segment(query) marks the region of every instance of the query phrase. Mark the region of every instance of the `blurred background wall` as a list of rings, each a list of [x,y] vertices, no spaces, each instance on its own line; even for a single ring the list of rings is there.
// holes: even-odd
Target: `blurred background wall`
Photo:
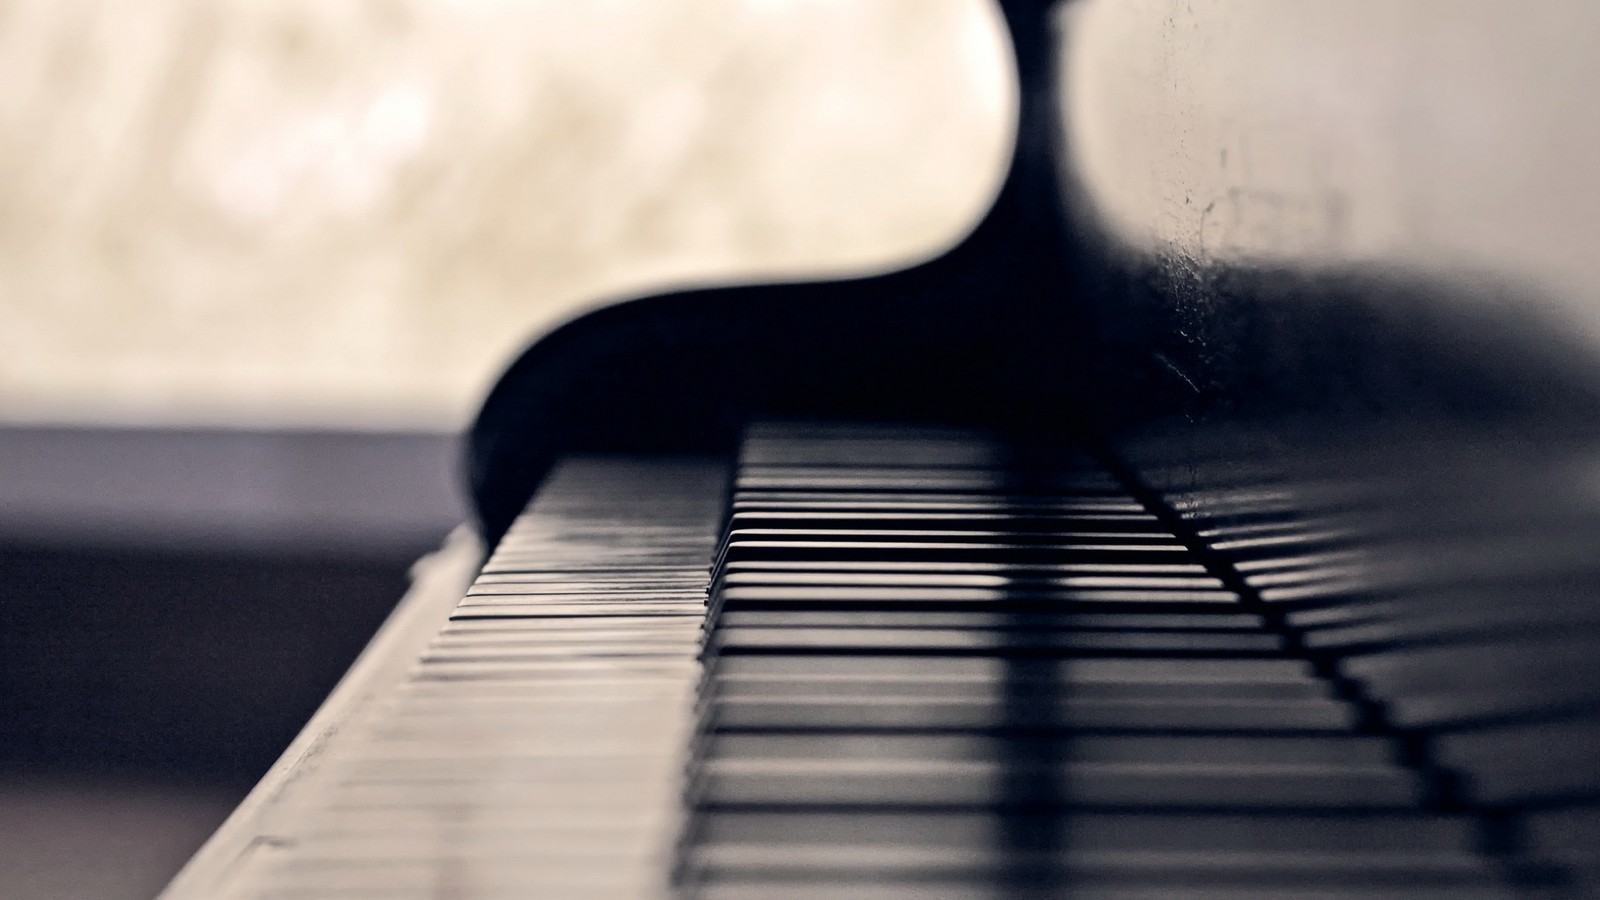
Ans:
[[[603,302],[683,284],[854,272],[900,265],[958,238],[988,201],[1010,143],[1011,83],[995,13],[975,0],[0,0],[0,616],[0,897],[119,899],[153,895],[285,745],[403,591],[407,565],[463,517],[454,482],[454,436],[507,358],[547,327]]]
[[[994,23],[980,0],[561,2],[557,0],[136,0],[7,0],[1,33],[0,265],[9,317],[0,348],[0,410],[37,419],[459,427],[498,368],[530,335],[586,306],[664,284],[881,267],[922,254],[957,235],[984,204],[1007,144],[1008,84]]]
[[[1278,0],[1080,0],[1060,5],[1060,73],[1066,133],[1063,145],[1079,214],[1177,291],[1212,292],[1221,271],[1296,271],[1305,276],[1352,275],[1428,282],[1439,292],[1438,311],[1535,323],[1571,343],[1546,350],[1591,365],[1600,358],[1600,204],[1600,165],[1600,98],[1588,87],[1600,77],[1600,56],[1592,52],[1600,27],[1600,5],[1581,0],[1347,0],[1337,3],[1295,3]],[[1280,303],[1305,302],[1302,291],[1281,291]]]

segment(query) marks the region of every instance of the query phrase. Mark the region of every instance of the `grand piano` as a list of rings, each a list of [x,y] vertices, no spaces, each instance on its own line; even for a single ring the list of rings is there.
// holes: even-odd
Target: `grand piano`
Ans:
[[[1517,238],[1451,244],[1457,195],[1500,196],[1438,136],[1441,121],[1506,144],[1485,120],[1532,129],[1566,121],[1582,136],[1594,103],[1564,103],[1542,120],[1534,98],[1476,90],[1512,76],[1462,50],[1481,38],[1559,64],[1567,47],[1549,16],[1497,20],[1492,6],[1129,3],[1001,1],[1020,84],[1015,154],[990,211],[961,243],[926,264],[867,279],[706,289],[632,300],[579,318],[535,342],[491,391],[465,445],[465,470],[478,521],[416,567],[414,588],[282,760],[164,893],[168,900],[227,898],[1162,898],[1580,898],[1600,895],[1600,356],[1574,317],[1593,304],[1560,261]],[[1498,223],[1593,245],[1555,212],[1543,220]],[[1499,159],[1490,168],[1526,190],[1541,158]],[[1296,81],[1261,60],[1288,57],[1310,73]],[[1594,19],[1575,3],[1562,7],[1576,33]],[[1565,169],[1575,191],[1596,179]]]

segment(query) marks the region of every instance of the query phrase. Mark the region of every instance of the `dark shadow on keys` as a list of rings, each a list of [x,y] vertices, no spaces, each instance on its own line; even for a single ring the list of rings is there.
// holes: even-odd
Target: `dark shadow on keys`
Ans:
[[[1062,662],[1047,655],[1042,657],[1029,653],[1026,638],[1036,626],[1027,611],[1011,614],[1002,628],[1002,720],[998,723],[1002,773],[999,785],[997,832],[1006,866],[1000,883],[1021,897],[1035,896],[1041,888],[1054,892],[1067,888],[1069,878],[1061,863],[1070,852],[1068,820],[1072,798],[1064,774],[1072,758],[1070,723],[1062,719],[1062,709],[1071,698],[1070,686],[1061,678]],[[1049,473],[1060,465],[1060,449],[1024,439],[1013,446],[1003,479],[1003,495],[1023,499],[1048,495]],[[1027,610],[1030,593],[1015,589],[1020,579],[1006,579],[1012,589],[1002,602],[1009,608]],[[1008,510],[1008,526],[1023,531],[1033,511],[1025,505]]]

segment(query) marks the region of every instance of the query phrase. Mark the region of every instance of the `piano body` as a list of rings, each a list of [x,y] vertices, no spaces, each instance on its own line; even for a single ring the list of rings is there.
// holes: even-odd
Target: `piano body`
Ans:
[[[418,568],[414,589],[299,740],[163,896],[170,898],[692,897],[697,898],[1576,898],[1600,896],[1600,447],[1595,351],[1553,311],[1582,305],[1488,253],[1469,275],[1443,273],[1412,231],[1374,243],[1390,202],[1426,218],[1434,185],[1494,193],[1425,153],[1431,90],[1479,64],[1452,56],[1451,37],[1493,30],[1487,3],[1456,7],[1245,5],[1002,1],[1021,80],[1013,166],[988,215],[955,249],[910,270],[850,281],[721,288],[635,300],[580,318],[534,344],[491,393],[469,438],[466,463],[483,542],[464,532]],[[1237,52],[1267,37],[1304,54],[1305,80],[1267,85]],[[1551,23],[1529,12],[1530,25],[1495,37],[1514,47],[1565,48],[1526,37]],[[1141,72],[1165,93],[1142,108],[1123,107]],[[1160,194],[1141,244],[1136,189]],[[1594,17],[1568,3],[1576,32]]]

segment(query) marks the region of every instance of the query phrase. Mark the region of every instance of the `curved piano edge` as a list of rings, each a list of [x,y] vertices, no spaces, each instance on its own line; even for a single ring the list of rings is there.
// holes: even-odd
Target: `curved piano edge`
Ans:
[[[602,307],[543,334],[507,368],[486,399],[468,434],[462,467],[481,530],[492,544],[505,531],[560,454],[577,451],[726,452],[753,413],[790,417],[1015,420],[1037,413],[1068,393],[1059,384],[1092,382],[1089,365],[1063,366],[1063,342],[1082,355],[1081,310],[1062,299],[1075,295],[1074,261],[1060,252],[1069,235],[1059,187],[1052,0],[999,0],[992,4],[1004,21],[1017,73],[1016,139],[991,203],[963,237],[909,267],[863,276],[666,292]]]
[[[371,702],[402,678],[422,649],[448,618],[480,568],[484,554],[483,542],[471,528],[462,524],[449,534],[439,549],[419,560],[411,569],[412,586],[320,708],[244,800],[159,895],[161,900],[220,900],[236,895],[249,872],[295,840],[286,826],[294,821],[296,805],[306,802],[316,782],[321,752],[329,739]]]

